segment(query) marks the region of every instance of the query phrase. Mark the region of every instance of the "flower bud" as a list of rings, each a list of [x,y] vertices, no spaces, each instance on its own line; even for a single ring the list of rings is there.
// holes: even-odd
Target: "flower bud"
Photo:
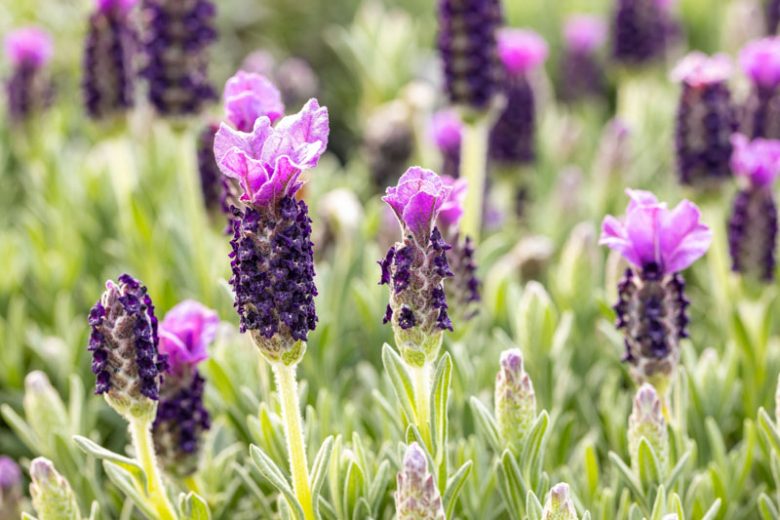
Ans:
[[[428,470],[428,461],[424,452],[416,442],[408,446],[403,461],[403,466],[397,477],[397,489],[395,493],[396,515],[397,520],[445,520],[445,516],[441,498],[433,477]]]
[[[33,371],[25,377],[25,389],[23,405],[27,421],[41,444],[41,453],[52,453],[55,448],[52,444],[54,433],[67,433],[69,429],[69,420],[65,406],[58,392],[54,389],[45,373],[38,371]]]
[[[157,318],[154,313],[154,307],[145,287],[127,273],[118,278],[118,285],[109,279],[106,284],[106,291],[90,312],[89,323],[92,329],[88,349],[93,355],[92,372],[97,376],[95,394],[104,394],[107,401],[116,411],[127,418],[142,417],[154,413],[163,373],[167,365],[165,357],[158,354]]]
[[[6,456],[0,456],[0,520],[18,520],[20,516],[19,510],[22,499],[22,475],[19,467],[14,460]]]
[[[503,352],[500,359],[500,368],[496,376],[495,393],[495,414],[498,425],[499,433],[506,445],[517,447],[521,444],[536,418],[536,397],[531,379],[524,370],[522,352],[518,349],[511,349]]]
[[[669,445],[668,434],[662,410],[662,404],[656,390],[652,385],[645,383],[639,389],[634,399],[632,412],[629,417],[628,432],[629,450],[632,466],[636,472],[639,468],[639,450],[640,442],[644,438],[653,449],[660,465],[659,470],[663,472],[667,466],[669,455]]]
[[[30,491],[33,506],[40,520],[80,520],[81,516],[75,496],[68,481],[56,471],[51,461],[41,456],[32,461],[30,468],[30,476],[32,481],[30,485]]]
[[[573,502],[571,498],[568,484],[564,483],[559,483],[552,487],[545,503],[542,515],[542,520],[578,520],[578,516]]]

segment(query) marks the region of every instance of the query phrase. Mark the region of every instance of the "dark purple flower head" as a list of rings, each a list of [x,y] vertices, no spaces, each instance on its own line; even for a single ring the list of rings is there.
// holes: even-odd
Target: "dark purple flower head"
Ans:
[[[503,17],[500,0],[439,0],[438,9],[439,32],[437,38],[437,44],[444,71],[445,87],[450,100],[454,104],[467,106],[477,110],[487,109],[501,89],[500,84],[502,73],[497,50],[496,33],[503,23]]]
[[[239,71],[228,80],[225,86],[223,97],[227,121],[233,125],[240,132],[251,133],[257,119],[264,116],[268,118],[272,124],[278,120],[284,114],[285,108],[279,91],[269,79],[259,74]]]
[[[734,149],[731,159],[731,166],[736,177],[745,179],[749,185],[756,187],[770,187],[780,174],[780,141],[758,138],[751,141],[743,135],[735,134],[732,138]]]
[[[148,82],[148,97],[157,112],[166,116],[184,116],[198,113],[205,104],[215,99],[216,94],[208,79],[208,62],[207,49],[216,39],[217,34],[214,28],[215,6],[210,0],[142,0],[144,26],[143,35],[143,44],[145,51],[145,62],[142,73]]]
[[[217,313],[194,300],[185,300],[175,306],[166,314],[159,327],[160,344],[159,349],[160,353],[167,356],[170,373],[178,373],[193,369],[198,364],[208,358],[207,346],[215,339],[219,320]]]
[[[612,20],[612,55],[618,62],[629,65],[641,65],[646,64],[664,56],[669,38],[672,24],[669,7],[665,2],[658,0],[616,0]]]
[[[766,31],[767,35],[773,35],[777,33],[778,28],[780,25],[780,0],[767,0],[765,3]]]
[[[214,152],[214,141],[216,133],[218,129],[218,125],[212,123],[205,126],[198,135],[197,146],[197,162],[203,200],[207,210],[221,207],[222,189],[222,175],[216,163]]]
[[[564,28],[564,37],[567,49],[573,52],[583,54],[590,54],[596,51],[605,43],[607,35],[607,29],[606,25],[602,19],[598,17],[587,15],[574,15],[567,18]]]
[[[515,165],[532,163],[536,156],[536,103],[534,91],[530,81],[524,74],[513,77],[507,78],[505,92],[506,104],[498,119],[491,130],[489,144],[489,155],[492,160],[503,165]]]
[[[129,11],[136,1],[124,0],[100,0],[96,11],[90,16],[84,52],[84,73],[82,81],[82,89],[84,101],[88,114],[93,118],[99,119],[121,113],[132,107],[134,101],[133,96],[136,71],[134,65],[137,38],[130,19]]]
[[[27,27],[11,31],[5,38],[5,48],[6,56],[12,67],[11,74],[6,86],[8,102],[8,111],[11,121],[22,122],[28,119],[36,111],[46,108],[50,104],[52,95],[52,85],[44,70],[45,65],[50,61],[53,51],[53,44],[49,35],[40,29],[33,27]]]
[[[162,375],[167,367],[166,358],[158,352],[158,323],[154,313],[154,307],[145,287],[130,275],[124,274],[118,278],[118,284],[110,280],[106,282],[106,291],[90,312],[88,320],[91,330],[88,349],[93,355],[92,372],[97,376],[95,394],[105,394],[108,401],[119,413],[135,416],[149,413],[158,399]]]
[[[18,67],[25,66],[33,68],[40,68],[46,65],[50,60],[53,53],[53,43],[50,36],[44,31],[36,27],[24,27],[12,31],[7,34],[4,41],[6,57],[13,67]]]
[[[434,224],[442,207],[449,197],[452,190],[442,179],[432,171],[417,167],[411,167],[400,178],[397,186],[388,187],[382,200],[392,208],[401,225],[404,235],[410,234],[422,245],[427,243]]]
[[[548,46],[544,39],[538,34],[533,31],[524,29],[502,29],[498,34],[498,53],[504,68],[508,76],[515,77],[528,74],[544,62],[548,53]]]

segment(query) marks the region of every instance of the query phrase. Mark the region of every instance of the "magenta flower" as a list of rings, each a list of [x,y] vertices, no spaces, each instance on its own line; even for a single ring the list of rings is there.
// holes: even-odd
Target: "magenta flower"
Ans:
[[[727,81],[731,75],[732,69],[731,59],[726,55],[721,53],[712,56],[696,51],[689,54],[678,63],[671,73],[671,78],[675,81],[684,83],[689,86],[696,88],[719,83]]]
[[[606,39],[606,24],[598,17],[586,15],[573,15],[567,19],[564,29],[564,37],[567,47],[572,50],[580,53],[587,54],[593,52],[605,43]]]
[[[400,177],[397,187],[388,187],[382,200],[392,208],[403,228],[407,229],[419,239],[420,243],[426,243],[431,233],[433,225],[444,204],[448,199],[453,188],[447,185],[444,180],[432,171],[418,167],[411,167]]]
[[[13,66],[27,65],[33,68],[39,68],[46,64],[50,59],[53,53],[53,43],[50,36],[42,30],[36,27],[25,27],[9,32],[5,38],[5,48],[6,56]]]
[[[459,151],[462,137],[463,125],[457,112],[453,109],[444,109],[435,113],[431,120],[431,134],[434,142],[439,150],[446,152],[455,151]]]
[[[636,190],[626,190],[631,199],[625,217],[621,220],[609,215],[603,221],[600,243],[619,252],[633,265],[643,270],[657,272],[661,274],[671,274],[684,270],[707,251],[712,240],[711,230],[700,221],[700,212],[696,205],[685,199],[671,211],[665,203],[659,203],[652,193]]]
[[[758,138],[751,141],[743,135],[737,134],[731,137],[734,148],[731,160],[731,165],[735,175],[746,179],[754,186],[759,187],[770,186],[780,173],[780,141]]]
[[[758,86],[766,88],[773,88],[780,84],[780,38],[776,37],[770,37],[750,42],[740,51],[739,60],[741,66],[745,74]]]
[[[463,214],[463,204],[465,199],[467,188],[467,181],[464,179],[457,179],[450,176],[442,176],[443,184],[451,188],[449,194],[441,206],[438,216],[438,223],[441,229],[446,230],[457,227],[458,224]]]
[[[515,76],[526,74],[545,61],[548,53],[548,46],[544,39],[533,31],[518,29],[504,29],[498,32],[498,54],[506,70],[510,75]]]
[[[180,372],[183,367],[188,366],[193,367],[208,358],[207,346],[214,340],[219,322],[216,312],[193,300],[185,300],[173,307],[165,316],[159,327],[160,344],[159,348],[160,352],[168,356],[169,370],[174,373]]]
[[[234,125],[237,130],[244,132],[251,132],[257,119],[263,116],[269,117],[271,123],[276,122],[284,113],[285,108],[279,91],[270,80],[259,74],[239,71],[227,81],[223,95],[227,120]]]
[[[275,127],[271,126],[271,119],[267,116],[262,116],[257,119],[251,132],[242,132],[222,123],[215,137],[214,149],[217,163],[225,176],[237,179],[244,192],[240,197],[242,201],[259,206],[266,206],[286,196],[291,196],[304,184],[299,178],[303,170],[315,167],[327,147],[329,128],[328,112],[326,107],[321,107],[316,99],[310,99],[297,115],[283,117]]]

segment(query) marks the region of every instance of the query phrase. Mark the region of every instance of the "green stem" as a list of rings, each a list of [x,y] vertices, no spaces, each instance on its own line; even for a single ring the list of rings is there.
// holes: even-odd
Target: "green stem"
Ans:
[[[482,116],[464,126],[463,137],[461,145],[461,157],[460,176],[468,182],[468,188],[464,205],[464,213],[461,225],[461,229],[464,235],[470,237],[478,244],[481,229],[487,160],[489,128],[489,117]]]
[[[415,421],[423,440],[429,449],[433,449],[430,424],[431,424],[431,412],[430,408],[431,390],[431,364],[427,362],[421,367],[408,367],[411,373],[415,404]]]
[[[301,416],[296,377],[296,365],[287,366],[279,362],[272,364],[281,401],[290,465],[290,470],[292,475],[294,492],[303,510],[305,519],[312,520],[316,518],[314,512],[308,472],[308,467]]]
[[[146,494],[157,513],[160,520],[175,520],[177,516],[174,509],[167,496],[157,463],[151,433],[151,420],[134,417],[130,422],[130,429],[132,441],[136,455],[147,477],[147,490]]]

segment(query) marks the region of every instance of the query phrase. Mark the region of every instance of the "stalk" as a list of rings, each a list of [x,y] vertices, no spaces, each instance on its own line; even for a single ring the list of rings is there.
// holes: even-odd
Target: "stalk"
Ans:
[[[408,367],[411,373],[415,404],[415,421],[423,440],[428,447],[432,450],[431,423],[431,412],[430,408],[431,390],[431,370],[432,366],[429,362],[425,362],[422,367]]]
[[[151,420],[144,418],[131,418],[130,423],[130,429],[132,441],[136,455],[147,477],[147,495],[161,520],[175,520],[177,516],[167,496],[157,463],[151,433]]]
[[[483,203],[485,189],[490,117],[483,115],[464,125],[461,147],[461,165],[460,177],[465,179],[468,184],[468,188],[464,205],[464,214],[461,223],[461,229],[464,236],[469,236],[478,244],[482,225]]]
[[[305,520],[315,520],[312,496],[309,479],[307,460],[296,378],[296,364],[289,366],[275,361],[272,365],[281,402],[283,419],[285,426],[285,434],[289,455],[290,469],[293,481],[293,489],[302,508]]]

